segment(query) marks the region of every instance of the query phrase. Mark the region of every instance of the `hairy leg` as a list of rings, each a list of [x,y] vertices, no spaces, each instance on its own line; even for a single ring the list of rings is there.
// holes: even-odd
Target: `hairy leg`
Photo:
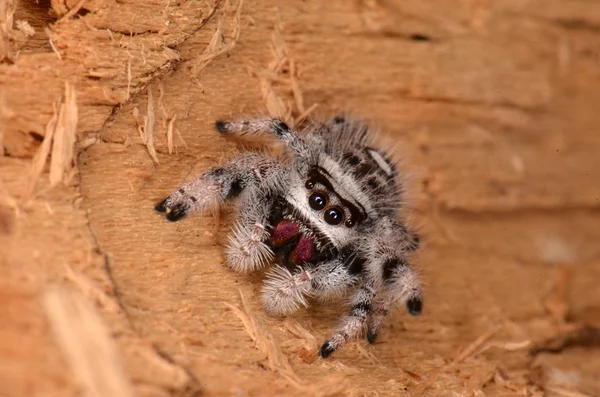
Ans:
[[[239,121],[216,121],[216,127],[219,132],[225,135],[249,135],[263,133],[271,134],[281,140],[297,155],[304,158],[308,158],[308,150],[304,141],[296,132],[288,127],[286,123],[279,119],[264,118]]]
[[[202,174],[192,181],[183,185],[171,194],[155,207],[158,212],[166,213],[166,218],[170,221],[176,221],[193,212],[205,210],[211,206],[218,205],[224,201],[238,196],[247,186],[255,186],[263,182],[281,169],[282,165],[277,161],[255,153],[251,153],[233,159],[222,166],[214,168]]]
[[[415,273],[406,261],[400,258],[392,258],[384,262],[384,272],[383,274],[385,279],[382,290],[378,297],[374,302],[368,321],[367,339],[371,343],[375,342],[392,305],[399,300],[406,305],[408,312],[412,315],[419,315],[422,310],[422,302],[420,284]]]
[[[367,281],[356,291],[351,300],[351,306],[349,314],[344,318],[342,326],[323,344],[320,350],[320,354],[322,358],[326,358],[351,339],[359,335],[363,330],[369,316],[375,296],[375,291],[372,281]]]

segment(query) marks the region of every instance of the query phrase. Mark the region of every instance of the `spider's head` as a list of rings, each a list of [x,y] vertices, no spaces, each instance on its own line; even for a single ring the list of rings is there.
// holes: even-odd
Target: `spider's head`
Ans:
[[[355,120],[335,119],[330,122],[309,128],[303,140],[306,145],[306,155],[296,156],[298,176],[292,195],[295,206],[310,223],[333,241],[343,242],[375,225],[383,217],[395,215],[401,201],[401,187],[398,182],[396,168],[383,151],[370,146],[369,130],[364,123]]]
[[[397,188],[395,167],[380,150],[369,147],[364,147],[359,149],[349,150],[337,155],[324,152],[319,155],[317,163],[310,167],[305,178],[306,199],[311,210],[320,212],[324,221],[330,226],[340,226],[351,229],[360,224],[374,221],[377,217],[393,213],[399,193]]]

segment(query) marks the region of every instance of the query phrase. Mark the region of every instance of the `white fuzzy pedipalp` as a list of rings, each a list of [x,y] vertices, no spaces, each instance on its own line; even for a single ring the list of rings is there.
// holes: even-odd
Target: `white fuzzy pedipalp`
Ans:
[[[268,274],[262,289],[261,299],[263,303],[265,311],[270,315],[285,315],[297,310],[302,306],[307,307],[308,305],[305,295],[309,293],[311,288],[310,283],[310,274],[308,270],[299,273],[294,275],[286,268],[279,266],[275,266]]]
[[[255,270],[264,266],[271,262],[273,258],[273,251],[263,242],[266,234],[264,226],[257,224],[251,227],[245,227],[238,222],[233,229],[229,243],[226,249],[226,263],[232,269],[238,272],[247,272]]]

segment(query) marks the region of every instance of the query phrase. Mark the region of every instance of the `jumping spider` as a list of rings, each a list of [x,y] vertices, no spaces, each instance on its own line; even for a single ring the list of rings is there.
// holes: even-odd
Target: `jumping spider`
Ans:
[[[368,341],[373,344],[392,305],[397,300],[403,301],[411,315],[421,314],[422,304],[419,282],[406,257],[419,247],[419,236],[400,220],[400,213],[403,185],[394,165],[383,151],[370,146],[370,131],[362,121],[337,117],[325,123],[312,122],[301,135],[278,119],[261,118],[247,121],[216,121],[216,130],[225,135],[272,134],[284,143],[290,155],[287,161],[256,153],[247,153],[202,174],[194,180],[183,185],[155,207],[158,212],[165,213],[168,221],[177,221],[191,212],[205,210],[212,205],[238,198],[237,219],[226,250],[226,264],[234,270],[247,273],[274,261],[278,263],[268,274],[262,290],[264,309],[269,315],[286,315],[308,304],[306,297],[325,299],[351,294],[349,311],[339,328],[320,348],[320,357],[327,357],[365,328]]]

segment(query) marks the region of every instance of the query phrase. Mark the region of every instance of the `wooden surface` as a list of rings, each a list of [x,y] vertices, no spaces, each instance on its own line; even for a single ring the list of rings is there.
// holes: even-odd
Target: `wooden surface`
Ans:
[[[100,395],[116,388],[124,395],[155,396],[255,396],[284,395],[413,396],[600,395],[598,350],[600,254],[600,190],[596,170],[600,168],[600,115],[600,4],[592,1],[529,0],[485,1],[253,1],[216,3],[189,1],[116,2],[108,0],[18,2],[4,0],[0,20],[0,127],[4,157],[0,157],[0,379],[0,396],[55,396]],[[412,181],[410,206],[424,242],[415,264],[426,283],[424,315],[414,319],[396,309],[377,344],[352,343],[327,360],[316,358],[316,349],[338,323],[340,305],[313,306],[285,319],[268,318],[257,300],[262,275],[237,275],[223,266],[223,248],[230,223],[229,217],[195,216],[171,225],[153,211],[154,204],[183,181],[239,152],[249,145],[218,137],[212,126],[216,119],[272,114],[293,119],[306,111],[323,118],[340,109],[365,118],[380,128],[382,141],[392,142]],[[44,172],[43,140],[62,105],[78,114],[75,171],[64,170],[63,182],[51,187],[47,172],[63,163],[50,159]],[[156,117],[151,140],[143,118],[150,112]],[[76,91],[76,106],[67,102],[65,83]],[[77,338],[87,327],[99,342],[90,347],[92,337]],[[62,304],[46,304],[58,289]],[[32,34],[17,21],[26,21],[36,31]],[[117,379],[112,386],[99,381],[105,378]],[[51,158],[66,152],[47,150]],[[71,320],[74,332],[63,331]],[[98,363],[86,367],[86,357]]]

